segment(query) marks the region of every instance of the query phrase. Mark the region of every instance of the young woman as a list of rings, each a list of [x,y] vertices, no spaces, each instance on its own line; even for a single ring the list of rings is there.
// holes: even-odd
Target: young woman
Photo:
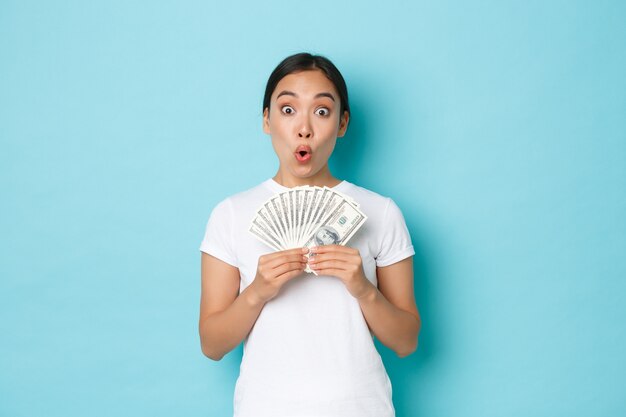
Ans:
[[[421,323],[413,293],[413,247],[401,212],[392,200],[333,176],[327,165],[337,139],[345,134],[350,117],[347,89],[343,77],[334,65],[324,57],[302,53],[288,57],[280,63],[268,78],[263,105],[263,129],[271,138],[279,163],[276,175],[251,189],[231,196],[217,205],[210,216],[200,248],[202,288],[199,327],[202,350],[210,359],[219,360],[243,341],[244,351],[234,397],[235,417],[296,417],[300,416],[385,417],[394,415],[391,384],[373,340],[373,335],[403,358],[415,350]],[[311,248],[312,258],[307,258],[308,249],[302,248],[273,252],[246,230],[260,205],[276,194],[301,185],[327,186],[352,198],[369,218],[345,246],[327,245]],[[304,273],[307,263],[318,275]]]

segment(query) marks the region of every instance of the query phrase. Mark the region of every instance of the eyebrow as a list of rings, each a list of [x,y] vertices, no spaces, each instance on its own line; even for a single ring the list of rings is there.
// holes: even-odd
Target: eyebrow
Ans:
[[[322,92],[317,94],[314,98],[329,97],[332,101],[336,101],[334,96],[330,93],[326,92]],[[279,93],[276,98],[280,98],[281,96],[286,95],[292,96],[297,98],[299,96],[293,92],[288,90],[284,90]]]

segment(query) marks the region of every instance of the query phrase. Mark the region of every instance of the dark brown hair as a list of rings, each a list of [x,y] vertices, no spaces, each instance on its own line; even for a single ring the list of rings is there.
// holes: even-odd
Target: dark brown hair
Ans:
[[[286,58],[274,69],[269,78],[266,87],[263,102],[263,111],[269,110],[271,97],[277,85],[281,79],[290,74],[308,70],[320,69],[325,75],[334,85],[339,95],[340,101],[340,114],[343,115],[344,111],[350,113],[347,87],[344,78],[334,64],[328,58],[318,55],[313,55],[309,53],[297,53]]]

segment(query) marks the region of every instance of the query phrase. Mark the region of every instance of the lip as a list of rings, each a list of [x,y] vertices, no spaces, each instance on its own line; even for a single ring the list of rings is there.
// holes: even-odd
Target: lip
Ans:
[[[295,150],[294,155],[296,159],[299,163],[306,163],[311,159],[312,155],[312,150],[310,146],[305,145],[301,145]],[[303,154],[300,153],[302,152]]]

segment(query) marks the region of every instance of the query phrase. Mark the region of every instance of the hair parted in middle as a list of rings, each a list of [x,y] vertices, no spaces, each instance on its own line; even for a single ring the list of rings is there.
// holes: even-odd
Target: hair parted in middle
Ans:
[[[321,70],[325,75],[334,85],[339,95],[340,103],[340,115],[346,111],[350,113],[347,87],[344,79],[342,75],[335,65],[327,58],[323,56],[303,52],[289,56],[279,63],[269,77],[266,87],[263,102],[263,111],[269,110],[271,97],[277,85],[281,79],[290,74],[310,70]]]

